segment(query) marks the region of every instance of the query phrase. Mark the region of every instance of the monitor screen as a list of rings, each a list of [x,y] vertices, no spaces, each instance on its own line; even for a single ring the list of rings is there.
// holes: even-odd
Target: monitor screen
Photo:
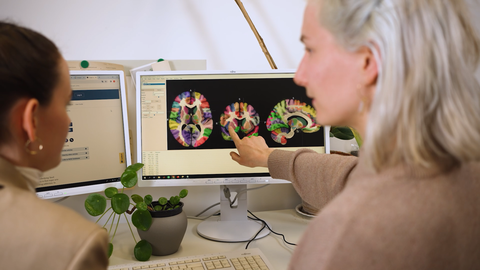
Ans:
[[[248,184],[288,183],[288,181],[270,178],[267,168],[250,168],[239,165],[228,154],[236,148],[228,132],[228,126],[233,125],[239,137],[262,136],[269,147],[292,151],[302,148],[308,148],[321,153],[329,153],[329,129],[316,123],[316,113],[304,88],[298,86],[293,82],[294,71],[269,70],[250,72],[175,71],[165,72],[140,72],[136,74],[137,160],[145,165],[140,173],[139,186],[149,187],[162,186],[179,186],[216,185],[220,187],[221,215],[215,219],[202,222],[197,228],[199,235],[215,241],[236,242],[247,241],[255,235],[262,225],[255,222],[250,222],[247,217],[246,189]],[[230,202],[232,193],[239,195],[235,207]],[[265,236],[268,232],[258,234],[257,238]]]
[[[62,153],[62,160],[59,166],[44,173],[36,190],[39,197],[47,199],[102,191],[109,186],[121,187],[120,177],[127,166],[131,164],[130,147],[126,106],[125,80],[123,71],[70,71],[70,76],[72,91],[72,99],[67,108],[67,112],[71,120],[69,130]]]
[[[145,164],[138,186],[199,185],[215,183],[262,183],[283,182],[269,177],[267,168],[250,168],[242,166],[231,160],[229,154],[235,147],[227,131],[229,124],[235,125],[238,136],[263,136],[270,147],[291,150],[307,147],[321,153],[325,152],[324,128],[316,123],[315,112],[303,88],[296,85],[293,81],[294,71],[262,71],[264,72],[234,73],[199,73],[172,72],[166,73],[143,73],[138,77],[137,102],[137,160]]]

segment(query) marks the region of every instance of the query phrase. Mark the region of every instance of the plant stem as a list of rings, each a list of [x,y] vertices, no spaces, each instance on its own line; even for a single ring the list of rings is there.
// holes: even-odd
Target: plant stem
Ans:
[[[104,229],[105,227],[108,223],[110,219],[115,212],[113,210],[111,214],[103,226]]]
[[[108,234],[110,235],[114,222],[115,216],[112,220],[111,226],[109,230],[109,233]]]
[[[116,235],[117,227],[118,229],[119,222],[121,215],[118,215],[118,218],[116,227],[111,239],[111,241],[112,243],[115,235]]]
[[[99,223],[98,222],[111,208],[111,207],[105,211],[99,218],[95,223]]]
[[[133,238],[135,242],[136,244],[137,242],[134,235],[129,222],[125,213],[124,214],[124,215],[130,230]]]

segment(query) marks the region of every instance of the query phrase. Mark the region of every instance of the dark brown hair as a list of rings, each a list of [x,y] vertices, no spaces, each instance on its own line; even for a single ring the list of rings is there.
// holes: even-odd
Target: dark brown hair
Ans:
[[[10,135],[9,129],[8,114],[15,102],[24,97],[31,98],[36,98],[42,107],[48,105],[51,100],[53,91],[58,82],[60,77],[59,70],[59,62],[61,58],[61,54],[55,44],[43,35],[30,29],[16,25],[12,23],[0,21],[0,144],[4,143],[9,139]]]

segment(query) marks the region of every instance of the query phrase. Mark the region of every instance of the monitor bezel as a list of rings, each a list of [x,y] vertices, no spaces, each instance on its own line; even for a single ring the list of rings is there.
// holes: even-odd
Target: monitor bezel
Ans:
[[[187,71],[145,71],[137,72],[135,80],[136,82],[136,138],[137,162],[142,164],[142,143],[141,94],[141,85],[140,81],[142,76],[184,75],[212,75],[253,74],[281,74],[283,73],[295,75],[295,70],[287,69],[281,70],[277,70],[233,71],[207,71],[203,70]],[[162,180],[143,180],[143,170],[138,170],[138,187],[149,187],[168,186],[173,187],[178,186],[233,185],[258,184],[281,184],[290,183],[289,181],[280,179],[275,179],[269,176],[242,177],[240,178],[207,178],[172,180],[160,179]],[[324,134],[324,149],[325,153],[330,153],[330,126],[323,126]]]
[[[99,75],[119,75],[121,105],[122,109],[123,134],[125,141],[125,153],[126,167],[132,164],[128,119],[126,86],[125,81],[125,75],[123,70],[70,70],[70,76],[75,75],[90,75],[94,76]],[[111,187],[121,188],[123,187],[120,181],[116,182],[104,183],[85,186],[66,188],[53,189],[48,191],[35,192],[39,198],[46,199],[53,199],[70,196],[94,193],[97,192],[103,192],[106,188]]]

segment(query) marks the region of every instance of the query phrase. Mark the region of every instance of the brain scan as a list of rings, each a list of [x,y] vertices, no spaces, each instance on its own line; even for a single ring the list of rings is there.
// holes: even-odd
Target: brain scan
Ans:
[[[227,106],[223,112],[220,117],[220,121],[223,139],[227,141],[231,141],[232,139],[230,136],[228,131],[229,125],[233,125],[237,134],[240,130],[245,136],[258,136],[258,132],[260,120],[260,118],[258,114],[252,106],[246,103],[242,102],[236,102]]]
[[[191,91],[189,92],[184,92],[176,97],[173,103],[169,118],[169,127],[173,136],[179,143],[185,147],[198,147],[204,143],[209,137],[213,128],[213,121],[209,103],[203,95],[197,92]]]
[[[318,131],[321,126],[317,124],[315,120],[316,112],[312,107],[298,100],[290,99],[286,99],[278,103],[271,112],[267,120],[267,129],[271,132],[271,136],[274,141],[283,145],[287,144],[287,139],[292,138],[296,132],[313,133]]]

